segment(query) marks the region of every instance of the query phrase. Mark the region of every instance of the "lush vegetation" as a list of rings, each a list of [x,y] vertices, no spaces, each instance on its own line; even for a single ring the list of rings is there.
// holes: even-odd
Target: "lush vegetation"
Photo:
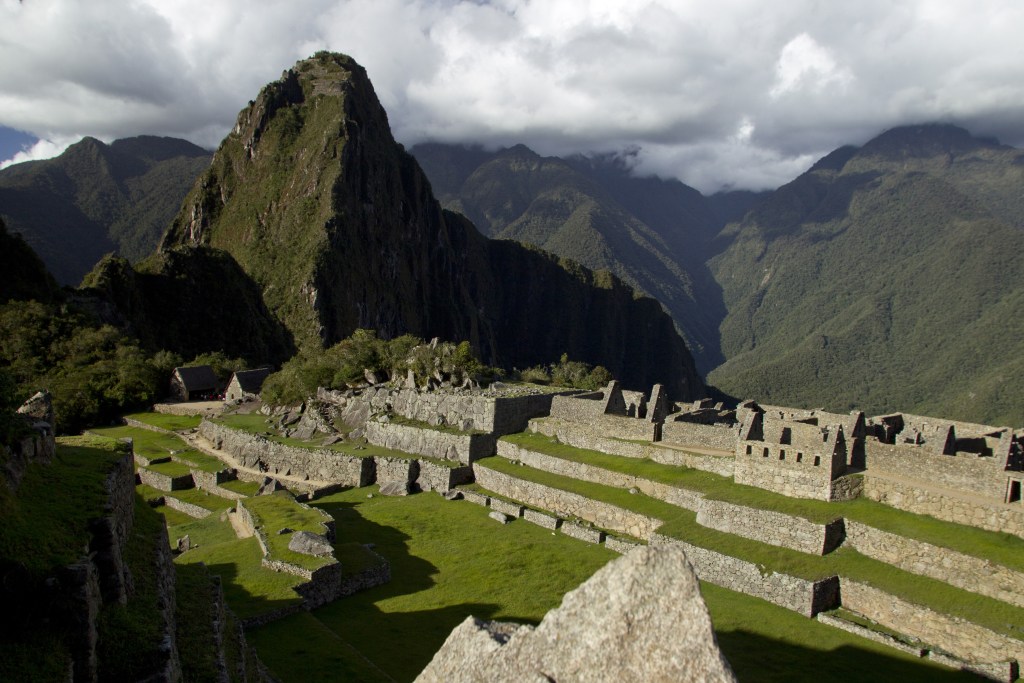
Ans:
[[[13,230],[21,232],[62,284],[76,285],[104,254],[117,251],[134,262],[148,255],[155,249],[164,230],[179,208],[182,200],[211,158],[210,152],[181,139],[142,136],[114,141],[110,146],[89,136],[71,146],[59,156],[51,159],[14,165],[0,171],[0,204]]]
[[[707,378],[727,393],[770,403],[845,412],[857,408],[874,415],[897,410],[995,425],[1024,426],[1024,361],[1021,354],[1024,325],[1018,313],[1024,306],[1024,206],[1019,189],[1023,152],[971,137],[966,131],[950,126],[918,126],[891,130],[860,148],[842,148],[825,157],[809,171],[759,202],[741,222],[729,226],[721,236],[729,247],[710,263],[729,311],[721,326],[723,355],[729,360]]]
[[[537,366],[521,371],[515,370],[512,375],[513,379],[518,379],[522,381],[556,386],[578,388],[592,391],[605,386],[614,379],[609,371],[602,366],[593,367],[586,363],[569,360],[568,354],[563,354],[558,363],[553,363],[548,366]]]

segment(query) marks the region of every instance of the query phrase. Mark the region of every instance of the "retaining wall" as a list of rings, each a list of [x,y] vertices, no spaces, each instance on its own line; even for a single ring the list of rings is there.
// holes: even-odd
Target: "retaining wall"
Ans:
[[[563,459],[522,448],[510,442],[498,441],[497,450],[500,456],[520,461],[532,468],[581,480],[621,488],[636,488],[651,496],[682,508],[697,511],[703,494],[696,492],[574,461]]]
[[[228,452],[240,462],[242,466],[252,469],[257,469],[270,475],[279,474],[300,478],[305,478],[351,486],[363,487],[373,483],[375,462],[370,458],[358,458],[327,449],[310,449],[287,446],[247,432],[232,429],[205,419],[200,424],[200,434],[213,443],[215,448]]]
[[[652,444],[640,444],[594,435],[588,428],[551,418],[531,419],[529,425],[530,431],[552,437],[569,446],[630,458],[646,458],[661,464],[687,467],[730,477],[734,474],[734,458],[710,456],[690,453]]]
[[[662,426],[661,440],[685,446],[731,451],[735,451],[740,432],[740,423],[733,426],[703,424],[681,421],[666,421]]]
[[[735,463],[735,483],[753,486],[791,497],[829,501],[831,496],[831,478],[829,464],[824,462],[818,467],[802,463],[800,468],[792,467],[773,459],[771,463],[761,462],[762,456],[756,453],[752,455],[737,455]]]
[[[159,499],[161,503],[172,509],[179,511],[191,517],[200,519],[209,516],[213,512],[199,506],[185,502],[171,496],[164,496]]]
[[[219,484],[226,482],[235,480],[237,475],[234,469],[227,469],[216,472],[210,472],[192,467],[191,470],[193,481],[196,487],[208,490],[217,489]],[[179,461],[184,463],[188,461]]]
[[[473,466],[476,483],[497,494],[532,506],[550,511],[562,516],[578,517],[591,522],[602,528],[628,534],[645,540],[664,522],[609,504],[592,500],[576,494],[520,479],[487,468],[476,462]]]
[[[927,447],[882,443],[874,439],[866,439],[864,444],[866,469],[873,471],[891,474],[938,486],[1003,501],[1006,491],[1005,462],[1001,463],[994,457],[980,457],[971,453],[961,453],[955,456],[939,454]]]
[[[447,492],[462,484],[473,482],[473,471],[471,466],[453,467],[438,464],[425,460],[419,460],[419,475],[415,482],[419,487],[421,491],[432,491]]]
[[[605,535],[602,531],[571,522],[566,522],[561,525],[561,532],[573,538],[594,544],[599,544],[603,540]]]
[[[170,492],[172,491],[193,488],[194,484],[193,479],[191,474],[177,476],[173,477],[141,467],[137,469],[137,474],[141,483],[162,491]]]
[[[863,584],[841,577],[842,606],[901,634],[919,639],[925,644],[940,648],[964,660],[980,662],[997,662],[1010,659],[1021,660],[1024,656],[1024,642],[997,633],[967,621],[939,613]]]
[[[127,426],[133,427],[164,434],[175,435],[172,431],[152,425],[127,417],[122,417],[121,420]]]
[[[846,544],[866,556],[897,567],[905,571],[939,580],[959,588],[1024,608],[1024,574],[988,561],[945,548],[882,531],[859,523],[847,520],[846,525]]]
[[[925,651],[920,648],[908,645],[886,633],[878,632],[849,621],[827,614],[822,613],[817,615],[817,621],[830,626],[891,647],[917,657],[922,657]]]
[[[527,508],[523,509],[523,518],[528,521],[548,529],[554,530],[558,529],[562,521],[557,517],[549,515]]]
[[[367,422],[365,426],[365,437],[372,444],[393,450],[445,460],[450,460],[470,464],[474,461],[494,454],[494,436],[490,434],[453,434],[439,430],[389,423]]]
[[[107,500],[103,507],[104,517],[89,521],[90,544],[89,548],[98,571],[98,578],[104,602],[125,604],[130,592],[131,581],[124,563],[124,551],[134,524],[135,480],[132,456],[126,453],[115,464],[104,480],[104,487],[107,493]]]
[[[988,530],[1008,533],[1024,538],[1024,508],[1017,510],[994,504],[988,504],[945,495],[906,484],[864,474],[864,497],[892,507],[917,514],[924,514],[943,520],[977,527]]]
[[[826,524],[817,524],[803,518],[772,511],[747,507],[720,501],[703,499],[695,521],[703,526],[775,546],[787,548],[810,554],[824,555],[841,545],[843,538],[844,520],[840,518]]]
[[[620,554],[625,554],[627,553],[638,545],[637,543],[628,542],[613,536],[606,536],[605,543],[606,548]]]
[[[650,539],[650,545],[677,545],[683,548],[699,579],[732,590],[758,597],[811,618],[819,612],[831,610],[839,604],[839,581],[837,577],[831,577],[815,582],[788,575],[773,572],[769,575],[762,575],[757,565],[656,533]]]

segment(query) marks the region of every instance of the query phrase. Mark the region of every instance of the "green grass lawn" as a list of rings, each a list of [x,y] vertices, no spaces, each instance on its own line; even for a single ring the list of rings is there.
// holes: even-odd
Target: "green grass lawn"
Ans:
[[[133,445],[135,452],[148,458],[170,458],[170,451],[191,450],[183,440],[177,436],[155,432],[140,428],[124,426],[117,426],[113,427],[102,427],[92,428],[90,431],[103,436],[115,438],[122,438],[129,437],[133,439]]]
[[[165,523],[168,528],[188,524],[196,519],[174,509],[170,508],[165,505],[152,506],[153,511],[163,515],[165,519]]]
[[[178,462],[166,462],[162,463],[158,463],[138,468],[148,470],[171,477],[178,477],[191,475],[191,471],[189,467]]]
[[[246,496],[254,496],[260,487],[260,484],[256,482],[249,482],[238,480],[233,480],[219,484],[220,487]]]
[[[204,471],[214,473],[229,469],[229,467],[224,461],[196,450],[191,450],[178,454],[172,457],[179,459],[187,466]]]
[[[937,611],[966,619],[1015,638],[1024,639],[1020,629],[1024,627],[1024,610],[990,598],[965,591],[936,580],[912,574],[864,556],[851,549],[842,548],[823,557],[772,546],[697,525],[695,513],[641,494],[631,494],[626,490],[582,481],[514,464],[507,459],[495,456],[481,460],[477,464],[516,477],[599,500],[661,520],[666,523],[657,532],[754,563],[762,567],[762,571],[775,571],[813,580],[835,575],[845,576]]]
[[[949,548],[1024,572],[1024,539],[1010,534],[989,531],[901,511],[865,498],[844,502],[827,502],[792,498],[755,487],[736,484],[730,478],[690,468],[660,464],[647,459],[628,458],[564,445],[544,435],[525,432],[500,438],[528,449],[549,455],[704,493],[711,499],[799,516],[820,523],[843,517],[892,533]]]
[[[182,554],[174,560],[177,565],[204,562],[212,574],[218,574],[222,577],[226,602],[239,618],[243,619],[302,601],[294,591],[293,587],[304,582],[302,578],[288,573],[271,571],[262,567],[261,563],[263,555],[256,537],[249,537],[197,548]],[[230,522],[222,522],[230,526]]]
[[[278,534],[279,530],[286,527],[298,531],[302,530],[320,534],[324,533],[322,522],[331,519],[321,511],[314,508],[305,508],[295,501],[293,494],[286,491],[279,491],[272,494],[245,499],[242,503],[252,516],[254,524],[263,531],[270,559],[278,560],[311,570],[321,567],[330,562],[329,558],[321,558],[295,552],[287,548],[292,534]]]
[[[192,545],[201,547],[234,541],[237,537],[229,521],[222,517],[224,512],[212,514],[202,519],[189,518],[186,523],[169,526],[168,533],[171,547],[176,547],[179,539],[188,534]]]
[[[221,510],[235,506],[235,502],[200,489],[187,489],[170,492],[161,491],[143,484],[135,486],[137,491],[146,501],[161,497],[172,497],[187,503],[193,504],[208,510],[215,511]]]
[[[376,543],[375,550],[391,563],[392,582],[246,633],[262,659],[283,683],[328,683],[353,680],[380,681],[375,666],[399,683],[414,680],[452,630],[468,616],[536,624],[571,591],[617,554],[519,520],[502,527],[487,517],[487,509],[465,501],[446,501],[431,492],[402,498],[366,497],[373,487],[336,493],[313,503],[331,512],[338,521],[339,539]],[[952,682],[978,680],[972,676],[934,665],[816,622],[759,599],[705,584],[702,589],[715,623],[720,645],[743,683],[841,683],[883,680]],[[359,669],[364,656],[374,666]]]
[[[138,413],[127,414],[124,416],[156,427],[174,431],[196,427],[201,423],[201,416],[185,416],[166,414],[155,412],[142,412]]]

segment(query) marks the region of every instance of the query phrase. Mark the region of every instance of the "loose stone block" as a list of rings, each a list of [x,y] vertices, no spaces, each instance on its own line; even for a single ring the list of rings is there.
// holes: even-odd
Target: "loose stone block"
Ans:
[[[443,497],[447,500],[454,500],[458,499],[463,498],[462,492],[453,489],[443,493]]]
[[[518,518],[522,516],[523,506],[519,505],[503,500],[495,498],[491,498],[490,503],[490,507],[493,509],[508,515],[514,518]]]
[[[604,533],[599,530],[586,527],[580,525],[572,522],[564,522],[561,527],[562,533],[577,539],[591,543],[600,543],[604,537]]]
[[[528,508],[523,511],[523,518],[533,523],[548,529],[555,530],[561,525],[561,520],[556,517],[549,515]]]
[[[464,499],[477,504],[485,506],[489,505],[490,500],[488,496],[473,491],[463,490],[461,492]]]
[[[623,540],[613,536],[606,536],[605,545],[608,549],[621,554],[625,554],[639,545],[639,544]]]
[[[409,494],[409,483],[406,481],[393,481],[381,483],[379,491],[382,495],[391,496],[405,496]]]
[[[495,511],[491,511],[488,516],[504,525],[511,521],[510,517],[501,512]]]

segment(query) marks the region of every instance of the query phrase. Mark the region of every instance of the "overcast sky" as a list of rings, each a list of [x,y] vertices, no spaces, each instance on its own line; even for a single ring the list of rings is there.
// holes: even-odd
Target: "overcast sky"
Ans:
[[[86,134],[107,140],[141,134],[177,135],[212,149],[227,132],[240,109],[283,70],[321,48],[349,53],[367,68],[398,140],[408,145],[427,140],[505,145],[522,142],[546,155],[640,149],[638,173],[675,177],[708,193],[726,187],[760,189],[780,186],[840,144],[859,144],[895,125],[935,121],[953,122],[1019,147],[1024,140],[1024,1],[963,2],[890,0],[753,2],[747,0],[622,2],[571,0],[468,2],[393,0],[0,0],[0,126],[32,135],[0,129],[0,160],[50,157]]]

